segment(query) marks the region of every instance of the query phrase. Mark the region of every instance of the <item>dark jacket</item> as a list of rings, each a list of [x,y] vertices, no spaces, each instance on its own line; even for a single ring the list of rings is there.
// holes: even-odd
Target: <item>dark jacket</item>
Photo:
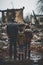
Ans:
[[[7,33],[9,37],[16,37],[18,33],[18,26],[14,24],[11,24],[7,25]]]

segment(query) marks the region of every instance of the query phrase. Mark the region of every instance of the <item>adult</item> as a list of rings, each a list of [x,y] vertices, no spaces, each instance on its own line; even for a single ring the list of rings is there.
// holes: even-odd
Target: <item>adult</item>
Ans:
[[[17,40],[18,28],[17,24],[12,18],[11,22],[7,25],[7,33],[9,40],[9,55],[11,60],[12,56],[12,45],[14,45],[14,58],[15,60],[17,55],[16,50],[16,44]]]

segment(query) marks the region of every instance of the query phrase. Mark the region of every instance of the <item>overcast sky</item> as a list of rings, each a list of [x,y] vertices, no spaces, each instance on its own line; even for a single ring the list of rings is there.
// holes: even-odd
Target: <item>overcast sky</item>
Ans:
[[[37,3],[36,5],[37,1],[38,0],[0,0],[0,10],[6,9],[9,8],[18,8],[16,9],[21,8],[24,6],[25,7],[24,12],[24,16],[28,13],[32,13],[32,11],[33,9],[36,13],[36,7]]]

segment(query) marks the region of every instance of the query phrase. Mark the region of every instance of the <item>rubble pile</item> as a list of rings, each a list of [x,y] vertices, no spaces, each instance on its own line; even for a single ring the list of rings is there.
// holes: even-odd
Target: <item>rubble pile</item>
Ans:
[[[30,49],[31,49],[31,54],[30,54],[30,58],[34,60],[35,59],[35,60],[40,60],[41,58],[43,58],[43,21],[41,25],[39,25],[39,27],[37,27],[33,25],[31,27],[33,31],[33,37],[31,41]],[[32,27],[33,27],[33,28]]]
[[[7,57],[8,57],[8,39],[6,31],[6,24],[2,23],[0,23],[1,24],[0,27],[0,48],[2,49],[2,53],[4,58]]]

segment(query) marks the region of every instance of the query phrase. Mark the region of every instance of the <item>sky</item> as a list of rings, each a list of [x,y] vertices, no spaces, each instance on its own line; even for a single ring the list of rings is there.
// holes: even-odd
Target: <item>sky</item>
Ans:
[[[8,8],[11,9],[12,8],[16,8],[14,9],[18,8],[16,9],[21,8],[24,6],[25,7],[24,12],[23,10],[24,16],[25,16],[30,13],[32,13],[32,11],[33,9],[36,13],[36,7],[37,3],[36,5],[37,1],[38,0],[0,0],[0,10],[3,10],[4,8],[4,10]]]

